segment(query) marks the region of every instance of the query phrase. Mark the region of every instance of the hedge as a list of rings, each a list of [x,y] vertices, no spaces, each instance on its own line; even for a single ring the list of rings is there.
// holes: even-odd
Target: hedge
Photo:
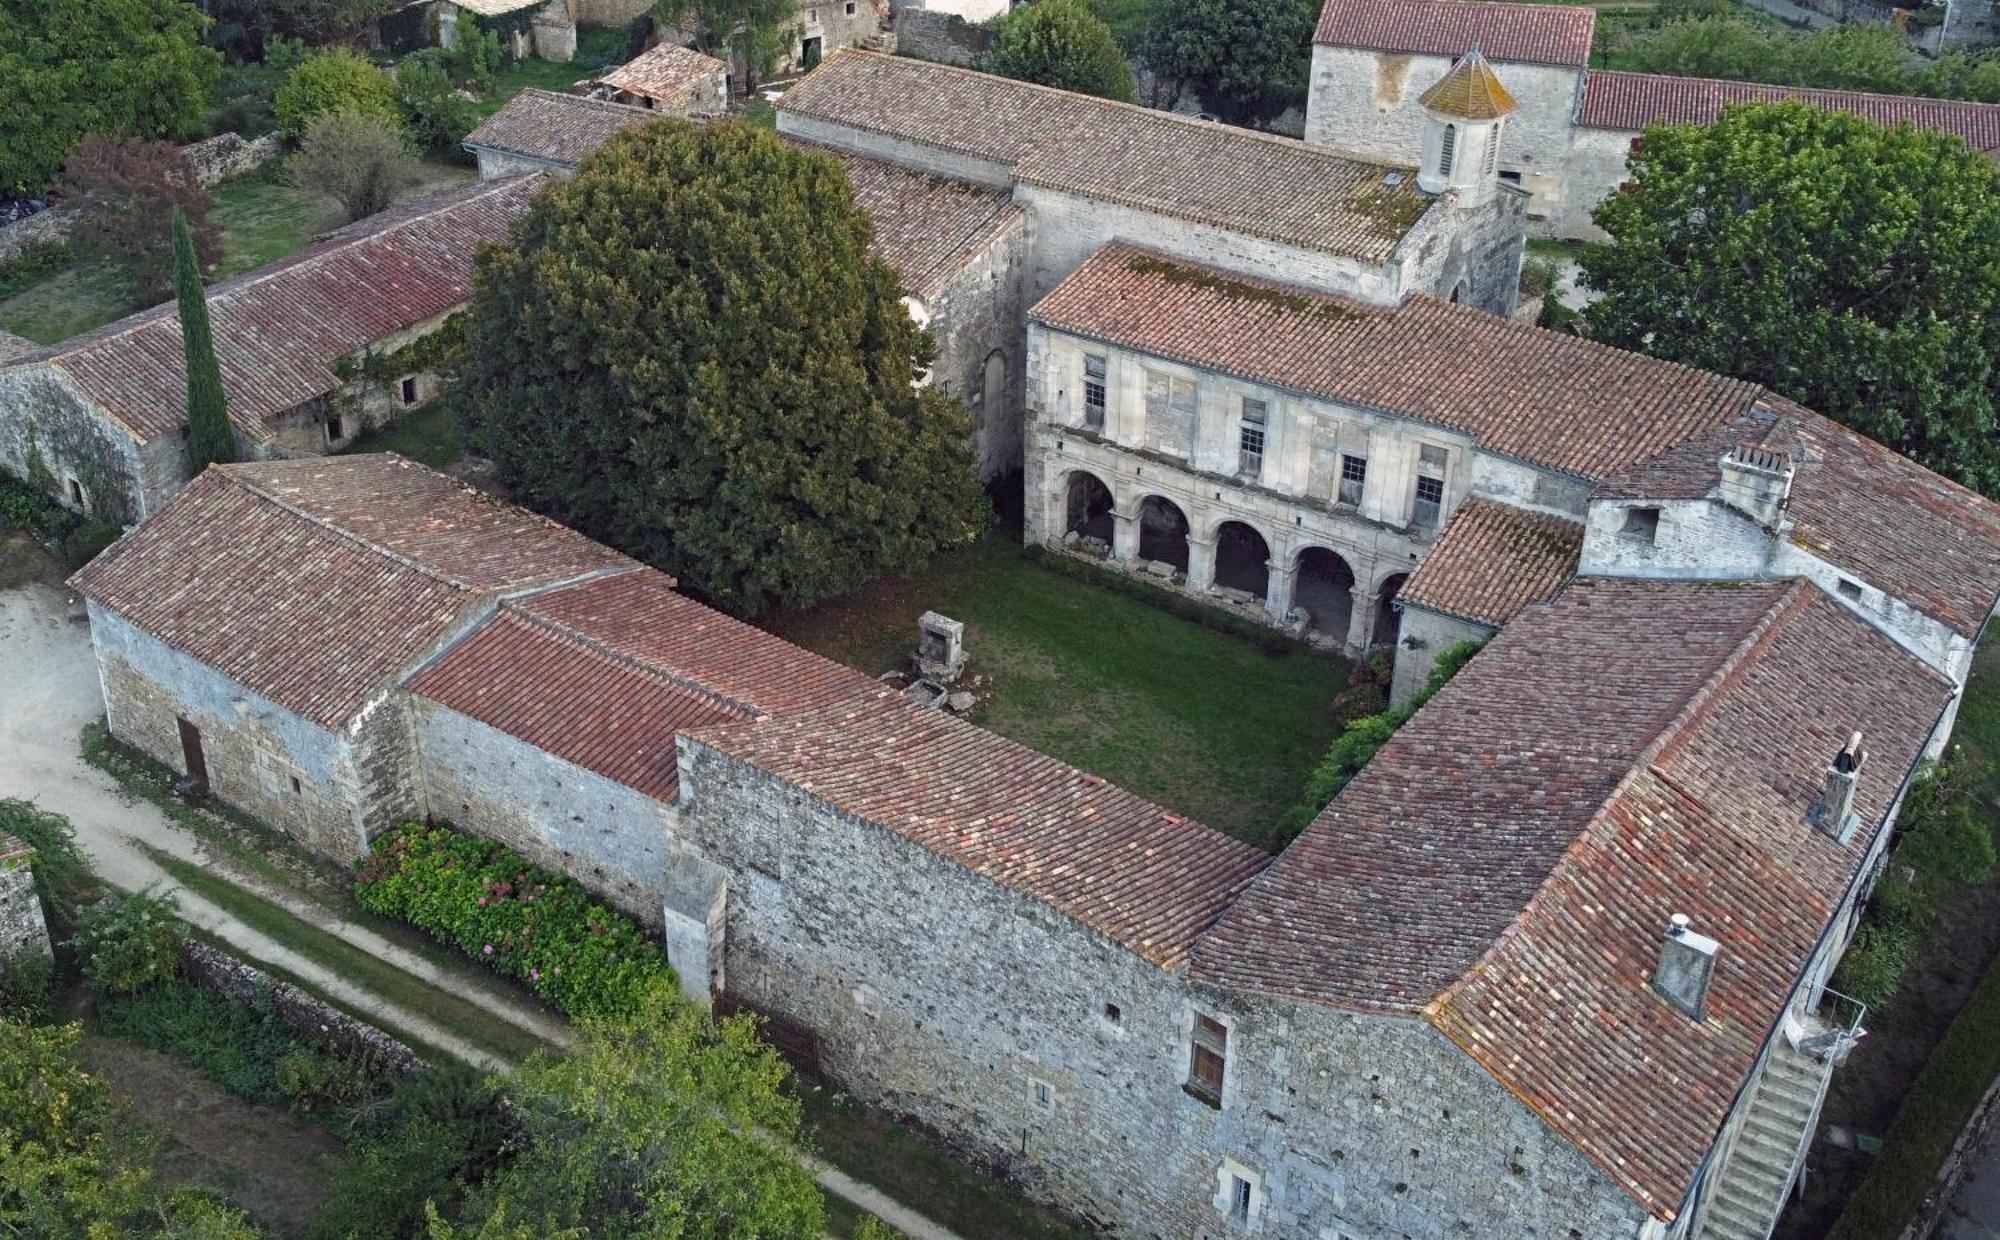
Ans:
[[[406,921],[502,973],[517,978],[568,1015],[618,1017],[634,1012],[645,989],[673,976],[662,951],[631,919],[606,908],[572,879],[532,865],[498,843],[444,826],[408,823],[382,836],[358,866],[356,893],[367,909]]]

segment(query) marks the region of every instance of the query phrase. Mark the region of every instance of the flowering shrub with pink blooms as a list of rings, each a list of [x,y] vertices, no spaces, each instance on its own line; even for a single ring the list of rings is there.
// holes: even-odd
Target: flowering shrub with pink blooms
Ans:
[[[503,973],[519,979],[570,1016],[622,1016],[636,1010],[641,994],[660,980],[673,978],[663,952],[632,920],[595,900],[574,880],[531,865],[498,843],[442,826],[408,823],[380,837],[358,867],[356,892],[364,907],[408,922]]]

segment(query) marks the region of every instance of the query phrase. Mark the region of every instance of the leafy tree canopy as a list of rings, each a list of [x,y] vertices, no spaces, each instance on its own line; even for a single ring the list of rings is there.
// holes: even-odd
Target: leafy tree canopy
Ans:
[[[795,1158],[803,1117],[784,1062],[758,1039],[751,1019],[742,1015],[711,1024],[707,1014],[687,1003],[666,983],[655,989],[635,1016],[624,1020],[587,1019],[577,1048],[566,1056],[537,1055],[510,1084],[509,1092],[529,1136],[526,1148],[489,1180],[483,1195],[467,1212],[479,1230],[442,1233],[461,1236],[570,1235],[601,1237],[765,1238],[807,1240],[822,1234],[824,1206],[816,1185]]]
[[[1593,217],[1612,239],[1583,257],[1584,278],[1603,295],[1582,316],[1586,333],[1603,341],[1759,382],[1900,450],[1933,469],[1989,493],[2000,493],[2000,450],[1994,443],[1996,359],[2000,336],[2000,170],[1954,137],[1905,127],[1887,131],[1859,118],[1792,102],[1731,108],[1713,125],[1650,128],[1629,164],[1630,192],[1612,195]]]
[[[1233,124],[1251,124],[1268,120],[1305,101],[1309,76],[1311,38],[1319,9],[1311,0],[1161,0],[1139,52],[1149,68],[1176,88],[1193,90],[1205,109]]]
[[[1621,50],[1621,67],[1645,72],[1802,86],[2000,102],[2000,54],[1953,51],[1927,63],[1916,60],[1902,34],[1881,26],[1844,25],[1807,33],[1763,27],[1735,18],[1712,15],[1672,22],[1634,36]]]
[[[0,6],[0,83],[5,83],[5,105],[0,107],[0,195],[41,192],[57,177],[74,145],[88,132],[114,138],[190,138],[201,130],[209,90],[220,68],[220,55],[200,43],[207,19],[185,0],[108,0],[74,3],[69,0],[9,0]]]
[[[372,114],[343,111],[318,116],[309,121],[297,152],[288,160],[287,173],[295,184],[327,194],[341,203],[349,221],[359,220],[384,209],[419,178],[419,170],[400,128]]]
[[[382,17],[400,7],[399,0],[208,0],[205,9],[215,21],[208,41],[235,60],[260,58],[269,39],[290,38],[317,45],[348,41],[358,37]]]
[[[189,160],[173,142],[108,139],[87,136],[71,154],[64,184],[64,198],[85,208],[70,235],[71,249],[83,260],[105,262],[125,277],[133,293],[148,305],[162,301],[172,290],[173,250],[171,232],[160,225],[177,207],[186,219],[201,269],[211,268],[222,256],[220,230],[207,218],[212,199]]]
[[[1032,4],[1016,8],[995,22],[995,42],[983,67],[989,71],[1009,77],[1124,102],[1133,102],[1136,88],[1131,67],[1108,26],[1081,0],[1039,0]]]
[[[343,113],[377,118],[392,126],[401,127],[403,116],[396,84],[389,74],[352,50],[342,47],[314,54],[292,70],[274,96],[273,109],[282,133],[295,140],[303,137],[313,119]]]
[[[511,245],[481,255],[459,399],[469,435],[526,503],[663,568],[722,603],[750,613],[772,602],[810,604],[884,572],[912,569],[938,548],[969,537],[976,492],[964,409],[939,389],[912,385],[934,354],[931,340],[906,313],[894,271],[868,252],[874,235],[836,160],[787,145],[768,132],[730,123],[699,127],[665,121],[620,133],[568,181],[545,191],[513,229]]]
[[[696,22],[695,46],[726,59],[732,54],[742,60],[756,76],[771,73],[780,56],[788,52],[799,31],[797,0],[656,0],[651,12],[657,27],[664,31],[679,30],[690,17]]]

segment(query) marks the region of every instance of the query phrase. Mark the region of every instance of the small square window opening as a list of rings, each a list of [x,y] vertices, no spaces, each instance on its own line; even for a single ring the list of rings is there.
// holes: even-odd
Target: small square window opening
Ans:
[[[1837,585],[1838,592],[1844,597],[1852,601],[1859,602],[1863,596],[1863,590],[1860,584],[1849,579],[1841,578]]]
[[[857,5],[852,0],[848,0],[844,7],[844,13],[848,16],[855,16],[857,9]]]
[[[1047,1082],[1036,1078],[1030,1078],[1030,1099],[1037,1109],[1047,1110],[1052,1108],[1054,1097],[1053,1087]]]
[[[1103,1019],[1112,1026],[1122,1026],[1122,1010],[1118,1004],[1106,1002],[1103,1008]]]
[[[296,774],[290,777],[291,790],[295,795],[302,795],[302,781]]]
[[[1634,507],[1626,510],[1624,523],[1620,531],[1621,537],[1648,546],[1656,544],[1661,509],[1654,507]]]

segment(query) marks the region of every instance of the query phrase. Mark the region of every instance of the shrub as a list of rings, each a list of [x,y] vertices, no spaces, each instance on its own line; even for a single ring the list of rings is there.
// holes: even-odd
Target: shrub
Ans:
[[[480,1182],[501,1160],[503,1146],[513,1134],[500,1095],[493,1084],[469,1068],[456,1064],[425,1071],[403,1082],[375,1108],[348,1138],[349,1157],[338,1164],[327,1202],[314,1218],[308,1234],[323,1240],[424,1234],[425,1208],[432,1203],[453,1215],[468,1188]]]
[[[175,977],[187,938],[186,926],[175,915],[172,897],[162,898],[143,892],[127,896],[109,898],[82,912],[72,944],[82,960],[85,975],[95,989],[108,994],[129,994],[145,990]]]
[[[1081,0],[1040,0],[1036,3],[1015,8],[994,22],[994,45],[983,66],[988,71],[1007,77],[1124,102],[1135,100],[1135,82],[1132,69],[1111,31]]]
[[[615,1017],[633,1011],[649,984],[672,976],[662,952],[631,920],[606,908],[572,880],[529,864],[499,844],[445,827],[410,823],[381,837],[359,867],[356,889],[361,903],[370,910],[405,920],[501,972],[514,977],[570,1015]]]
[[[301,187],[324,193],[340,202],[349,221],[359,220],[384,209],[417,178],[417,168],[400,125],[370,114],[340,113],[317,117],[309,122],[299,149],[286,166],[291,180]]]
[[[122,531],[117,525],[99,520],[87,520],[64,537],[60,545],[60,557],[66,569],[72,571],[81,568],[119,538]]]
[[[342,114],[370,116],[392,125],[400,125],[401,110],[394,81],[387,73],[350,49],[338,48],[314,54],[291,71],[273,99],[273,110],[282,132],[292,140],[303,138],[312,120],[324,116]]]
[[[72,251],[80,261],[103,263],[118,274],[130,292],[148,305],[164,300],[171,293],[174,259],[171,232],[166,223],[171,211],[178,206],[189,222],[192,240],[202,268],[212,267],[222,256],[221,230],[208,218],[212,200],[191,161],[174,143],[161,141],[111,140],[91,135],[78,145],[67,165],[62,193],[81,211],[69,237]]]
[[[0,526],[21,529],[42,538],[60,537],[69,531],[75,520],[71,514],[30,484],[7,474],[0,474]]]
[[[398,67],[396,79],[411,130],[420,144],[433,153],[468,158],[460,143],[479,121],[478,104],[458,90],[445,64],[444,54],[437,49],[427,49],[408,56]]]
[[[95,889],[94,877],[75,844],[73,831],[66,817],[42,810],[31,801],[0,798],[0,829],[36,849],[33,868],[37,889],[53,923],[68,926],[78,901]]]
[[[46,1021],[54,1015],[55,985],[53,962],[45,956],[32,953],[0,961],[0,1020],[39,1023]]]

